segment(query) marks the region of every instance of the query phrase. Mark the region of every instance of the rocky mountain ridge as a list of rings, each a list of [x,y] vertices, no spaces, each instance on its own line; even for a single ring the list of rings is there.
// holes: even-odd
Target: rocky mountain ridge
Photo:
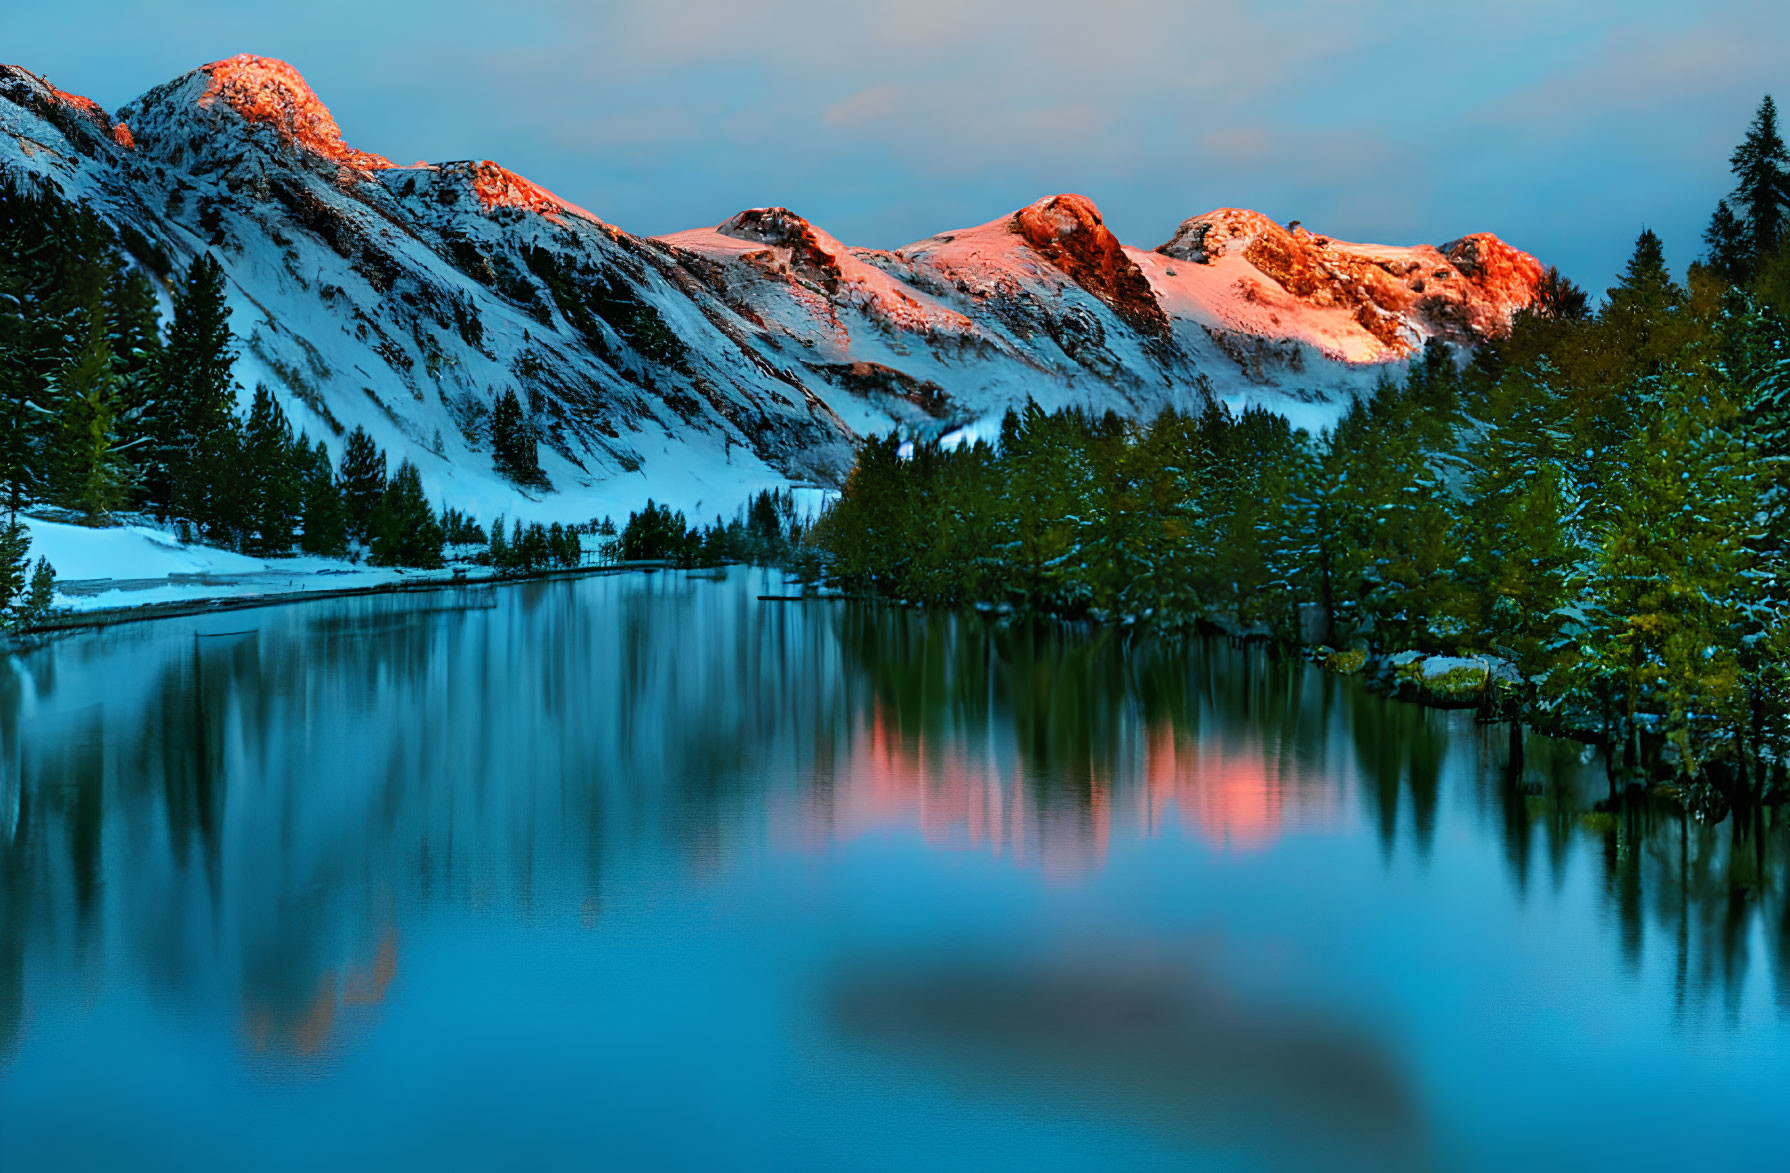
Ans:
[[[837,484],[859,436],[897,426],[925,434],[978,433],[1026,398],[1141,416],[1218,397],[1282,408],[1300,422],[1321,419],[1433,335],[1465,345],[1501,330],[1532,297],[1540,263],[1487,234],[1415,249],[1346,244],[1229,208],[1190,219],[1155,251],[1122,245],[1085,196],[1054,195],[992,222],[888,250],[851,248],[786,208],[749,209],[716,226],[647,239],[633,235],[489,160],[402,165],[348,145],[330,112],[289,64],[248,54],[195,69],[111,113],[22,69],[0,66],[0,167],[90,202],[158,279],[209,249],[229,276],[243,387],[269,385],[304,429],[330,440],[358,424],[419,464],[431,493],[462,508],[578,518],[635,504],[649,494],[710,513],[772,483]],[[535,423],[552,491],[521,490],[494,473],[488,413],[507,388],[521,394]]]

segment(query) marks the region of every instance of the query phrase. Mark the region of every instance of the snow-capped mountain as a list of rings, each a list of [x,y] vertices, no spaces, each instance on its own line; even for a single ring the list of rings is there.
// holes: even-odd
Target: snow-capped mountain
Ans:
[[[419,465],[434,496],[483,514],[516,507],[519,491],[492,471],[487,417],[498,396],[514,387],[532,412],[553,489],[523,513],[578,518],[639,503],[648,493],[709,514],[773,483],[838,483],[858,437],[899,425],[919,434],[977,430],[1029,396],[1048,407],[1074,403],[1140,417],[1216,396],[1277,407],[1302,423],[1319,420],[1433,335],[1466,345],[1502,328],[1532,298],[1540,264],[1488,234],[1415,249],[1347,244],[1228,208],[1191,219],[1154,252],[1121,245],[1089,199],[1058,194],[992,222],[888,251],[848,247],[786,208],[751,209],[716,227],[638,238],[490,161],[403,165],[348,146],[327,109],[290,65],[247,55],[201,67],[110,113],[19,68],[0,66],[0,168],[45,177],[113,222],[140,263],[161,275],[208,249],[230,278],[242,385],[267,384],[304,430],[331,439],[358,424]]]

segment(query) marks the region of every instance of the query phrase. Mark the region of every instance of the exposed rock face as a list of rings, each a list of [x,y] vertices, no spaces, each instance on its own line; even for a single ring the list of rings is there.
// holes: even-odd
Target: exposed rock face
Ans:
[[[361,171],[384,170],[394,165],[384,157],[347,146],[332,115],[293,66],[275,59],[243,54],[202,67],[211,84],[198,101],[204,107],[221,100],[245,120],[271,127],[283,140],[320,157]]]
[[[810,222],[782,206],[743,210],[716,228],[719,234],[741,240],[761,243],[789,250],[789,264],[792,269],[818,283],[830,294],[837,294],[843,275],[839,257],[844,250],[837,242],[817,231]]]
[[[1101,214],[1092,201],[1080,195],[1064,194],[1043,199],[1017,212],[1013,218],[1014,230],[1037,252],[1095,296],[1104,301],[1142,333],[1167,336],[1169,323],[1142,271],[1126,254],[1123,246],[1105,225]]]
[[[571,210],[571,206],[541,187],[487,159],[473,169],[472,186],[482,208],[488,212],[501,207],[517,208],[545,215],[562,215]]]
[[[0,98],[31,110],[55,125],[73,130],[73,123],[78,121],[111,137],[116,144],[128,149],[133,145],[129,128],[122,123],[115,123],[111,115],[91,99],[63,91],[50,84],[46,79],[17,66],[0,64]],[[77,131],[77,137],[84,140],[86,136]]]
[[[1531,302],[1543,269],[1537,260],[1488,234],[1471,235],[1437,248],[1426,246],[1403,248],[1349,244],[1314,234],[1302,227],[1288,229],[1253,211],[1223,209],[1184,221],[1173,238],[1155,250],[1162,255],[1206,266],[1234,254],[1299,300],[1315,306],[1347,309],[1359,324],[1392,351],[1408,351],[1432,334],[1465,346],[1508,329],[1513,312]]]
[[[0,171],[49,183],[123,230],[159,280],[201,251],[218,257],[229,280],[241,386],[268,385],[300,427],[327,440],[363,425],[397,458],[416,461],[433,496],[484,515],[517,509],[516,490],[491,469],[488,414],[507,389],[527,404],[557,493],[528,512],[581,519],[637,506],[648,493],[708,513],[773,482],[838,480],[859,436],[900,426],[923,435],[983,426],[1026,399],[1148,418],[1167,406],[1195,409],[1214,395],[1298,411],[1313,427],[1432,335],[1466,345],[1507,328],[1510,313],[1531,299],[1540,264],[1489,235],[1465,236],[1441,249],[1342,244],[1235,209],[1193,218],[1156,252],[1124,247],[1086,197],[1057,194],[1001,218],[890,250],[852,249],[785,207],[751,208],[716,226],[642,240],[489,160],[403,166],[346,144],[332,115],[288,64],[246,55],[200,68],[152,90],[113,115],[20,69],[0,66]]]

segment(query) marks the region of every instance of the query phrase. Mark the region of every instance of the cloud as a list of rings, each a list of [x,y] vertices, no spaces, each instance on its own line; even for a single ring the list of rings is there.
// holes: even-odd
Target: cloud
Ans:
[[[899,86],[884,84],[861,90],[827,108],[823,120],[829,127],[857,127],[887,119],[899,113],[904,105],[903,90]]]

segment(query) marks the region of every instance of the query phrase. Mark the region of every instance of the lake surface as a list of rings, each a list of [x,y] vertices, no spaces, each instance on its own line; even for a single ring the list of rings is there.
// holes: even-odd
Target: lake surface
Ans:
[[[1786,1167],[1790,1083],[1790,811],[1756,831],[1685,823],[1667,809],[1593,815],[1608,786],[1600,763],[1576,744],[1533,738],[1513,785],[1504,728],[1370,696],[1355,682],[1211,642],[1153,642],[839,603],[761,603],[781,580],[738,569],[722,582],[658,573],[332,601],[120,627],[66,638],[0,665],[0,1169],[570,1168],[843,1170],[1417,1169]]]

